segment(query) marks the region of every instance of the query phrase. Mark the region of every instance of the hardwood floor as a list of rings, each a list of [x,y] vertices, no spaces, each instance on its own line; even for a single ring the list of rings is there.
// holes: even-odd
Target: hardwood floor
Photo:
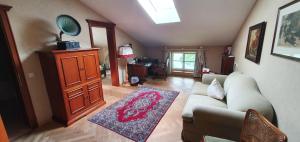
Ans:
[[[108,106],[121,99],[128,94],[136,89],[136,87],[114,87],[105,83],[103,86],[104,93],[104,97],[107,103],[107,104],[68,127],[64,127],[56,122],[52,122],[35,130],[15,141],[20,142],[84,142],[131,142],[132,140],[126,138],[116,133],[91,122],[87,121],[87,119],[96,113]],[[181,114],[184,105],[195,81],[191,78],[169,77],[166,81],[162,80],[149,80],[143,85],[146,85],[160,88],[180,91],[179,95],[164,116],[148,139],[147,142],[180,142],[181,140],[182,121]]]

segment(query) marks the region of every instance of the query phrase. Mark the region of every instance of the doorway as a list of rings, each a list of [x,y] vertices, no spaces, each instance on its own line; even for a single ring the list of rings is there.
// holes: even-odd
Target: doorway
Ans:
[[[27,122],[25,114],[25,111],[22,103],[22,99],[20,97],[20,90],[18,86],[17,79],[14,73],[13,65],[11,59],[9,55],[9,51],[4,35],[2,28],[0,28],[0,64],[1,68],[0,73],[0,112],[4,122],[4,124],[6,127],[7,132],[10,138],[12,138],[16,137],[20,134],[28,131],[30,128]],[[2,20],[0,23],[2,24]]]
[[[120,86],[119,79],[118,67],[117,56],[116,46],[115,31],[115,24],[91,20],[87,19],[86,21],[88,22],[90,36],[91,42],[91,47],[94,48],[99,48],[99,56],[101,68],[100,66],[102,78],[104,75],[104,73],[106,73],[106,77],[105,78],[104,77],[102,82],[106,84],[110,84],[114,86]]]
[[[33,128],[37,127],[37,120],[33,108],[31,100],[22,67],[14,40],[7,14],[7,13],[11,8],[10,6],[0,5],[0,68],[1,66],[0,73],[0,113],[7,132],[11,141],[20,136],[21,136],[29,131]]]
[[[100,27],[91,27],[91,30],[94,43],[94,48],[99,48],[98,52],[99,52],[100,67],[102,82],[103,85],[110,85],[112,84],[111,77],[110,62],[109,58],[109,54],[107,38],[107,33],[106,28]]]

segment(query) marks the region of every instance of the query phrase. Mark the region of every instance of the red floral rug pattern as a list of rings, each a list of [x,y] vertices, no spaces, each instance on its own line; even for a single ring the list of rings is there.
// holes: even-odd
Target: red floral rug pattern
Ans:
[[[146,141],[154,129],[166,112],[177,96],[178,96],[179,92],[173,91],[164,90],[155,88],[147,87],[139,87],[138,90],[127,96],[123,99],[113,104],[90,118],[89,121],[97,124],[113,131],[135,141],[141,142]]]
[[[117,117],[119,122],[125,122],[134,121],[145,118],[146,117],[148,112],[152,110],[153,108],[159,101],[162,97],[159,92],[155,91],[146,91],[148,92],[144,92],[140,93],[137,97],[135,97],[126,103],[125,105],[118,108],[117,109]],[[148,103],[143,103],[143,102],[147,102]]]

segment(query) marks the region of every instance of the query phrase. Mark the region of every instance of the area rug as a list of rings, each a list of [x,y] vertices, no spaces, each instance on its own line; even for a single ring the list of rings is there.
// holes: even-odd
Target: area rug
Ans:
[[[147,87],[139,87],[136,91],[125,97],[121,100],[115,103],[88,119],[89,121],[97,124],[113,131],[128,138],[137,142],[145,142],[152,132],[173,102],[177,96],[178,96],[179,92],[175,91],[164,90],[155,88]]]

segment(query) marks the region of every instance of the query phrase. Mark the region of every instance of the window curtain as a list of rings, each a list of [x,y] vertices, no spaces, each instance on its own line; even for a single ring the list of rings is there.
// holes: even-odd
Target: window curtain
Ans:
[[[164,59],[163,57],[164,62],[166,65],[167,70],[167,74],[171,74],[171,51],[166,48],[168,47],[164,47]]]
[[[203,47],[199,47],[201,48],[197,49],[196,58],[194,72],[194,77],[202,77],[202,68],[205,67],[206,67],[206,62],[205,51]]]

